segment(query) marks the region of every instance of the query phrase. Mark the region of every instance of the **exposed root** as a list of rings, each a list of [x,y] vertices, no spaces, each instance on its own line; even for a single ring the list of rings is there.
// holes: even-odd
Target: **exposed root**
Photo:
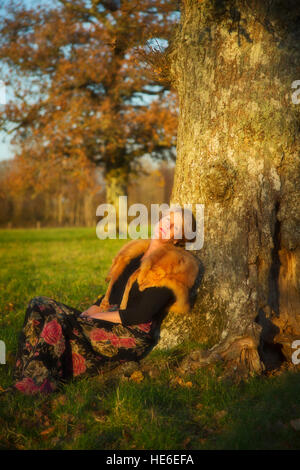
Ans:
[[[210,350],[196,350],[184,358],[179,367],[186,372],[196,370],[200,367],[204,367],[217,362],[222,361],[225,366],[226,375],[233,375],[238,379],[246,378],[248,375],[261,374],[265,369],[264,365],[261,361],[258,351],[258,345],[256,340],[249,336],[227,339],[227,341],[215,346]]]

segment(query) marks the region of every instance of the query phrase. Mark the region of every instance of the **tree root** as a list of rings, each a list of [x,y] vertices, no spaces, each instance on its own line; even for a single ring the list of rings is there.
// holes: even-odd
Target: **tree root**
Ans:
[[[265,370],[265,366],[261,361],[259,357],[257,340],[250,336],[239,336],[241,337],[230,338],[208,350],[195,350],[183,359],[179,368],[185,372],[192,372],[201,367],[216,363],[221,361],[225,367],[225,376],[235,376],[236,380],[247,378],[249,375],[260,374]]]

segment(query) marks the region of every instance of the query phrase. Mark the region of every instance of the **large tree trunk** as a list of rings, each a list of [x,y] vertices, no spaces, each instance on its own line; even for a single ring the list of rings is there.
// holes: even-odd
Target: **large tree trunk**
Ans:
[[[193,312],[189,317],[166,318],[161,340],[162,346],[170,346],[187,337],[207,344],[218,357],[229,361],[232,366],[258,372],[269,366],[270,350],[273,364],[281,362],[281,348],[286,360],[291,361],[293,339],[300,339],[300,214],[299,106],[292,102],[292,82],[300,77],[300,55],[299,28],[300,6],[296,1],[241,1],[184,0],[181,21],[174,43],[170,73],[179,95],[180,110],[175,178],[171,203],[204,204],[204,246],[197,254],[201,259],[204,271]]]

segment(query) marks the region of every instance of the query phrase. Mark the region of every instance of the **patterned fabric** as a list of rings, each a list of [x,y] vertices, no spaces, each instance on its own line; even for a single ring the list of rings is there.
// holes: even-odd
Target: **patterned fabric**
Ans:
[[[47,297],[34,297],[28,305],[22,330],[19,337],[18,348],[14,373],[14,387],[26,394],[47,393],[53,392],[62,384],[73,378],[97,375],[118,365],[123,362],[139,360],[153,344],[153,337],[151,333],[152,321],[141,324],[129,326],[94,318],[80,317],[80,311]]]

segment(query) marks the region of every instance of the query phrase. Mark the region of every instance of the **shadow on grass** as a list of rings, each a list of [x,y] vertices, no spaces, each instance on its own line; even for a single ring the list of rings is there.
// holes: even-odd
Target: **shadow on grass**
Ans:
[[[110,424],[109,430],[113,429],[115,448],[126,449],[134,448],[143,449],[300,449],[300,434],[291,427],[290,420],[300,417],[300,406],[298,402],[300,383],[298,374],[286,373],[279,377],[269,379],[257,377],[238,385],[227,383],[203,370],[186,379],[192,380],[193,386],[188,389],[184,387],[171,387],[167,375],[161,377],[162,383],[154,383],[148,380],[138,385],[127,382],[120,384],[115,392],[104,401],[109,416]],[[106,448],[106,433],[97,440],[97,448]]]
[[[202,370],[183,378],[185,383],[189,381],[193,384],[189,387],[173,383],[175,373],[165,369],[155,381],[146,376],[140,384],[129,380],[103,380],[103,378],[91,378],[66,385],[59,396],[63,396],[65,401],[56,408],[52,407],[57,398],[56,394],[42,398],[22,396],[7,397],[0,402],[0,419],[1,427],[0,448],[25,448],[92,449],[155,449],[159,450],[186,449],[300,449],[300,434],[291,427],[290,420],[300,418],[299,394],[300,390],[299,374],[287,372],[274,378],[256,377],[238,385],[219,379],[219,369]],[[47,427],[53,430],[46,442],[42,432]],[[43,419],[44,415],[48,418],[49,424]]]

